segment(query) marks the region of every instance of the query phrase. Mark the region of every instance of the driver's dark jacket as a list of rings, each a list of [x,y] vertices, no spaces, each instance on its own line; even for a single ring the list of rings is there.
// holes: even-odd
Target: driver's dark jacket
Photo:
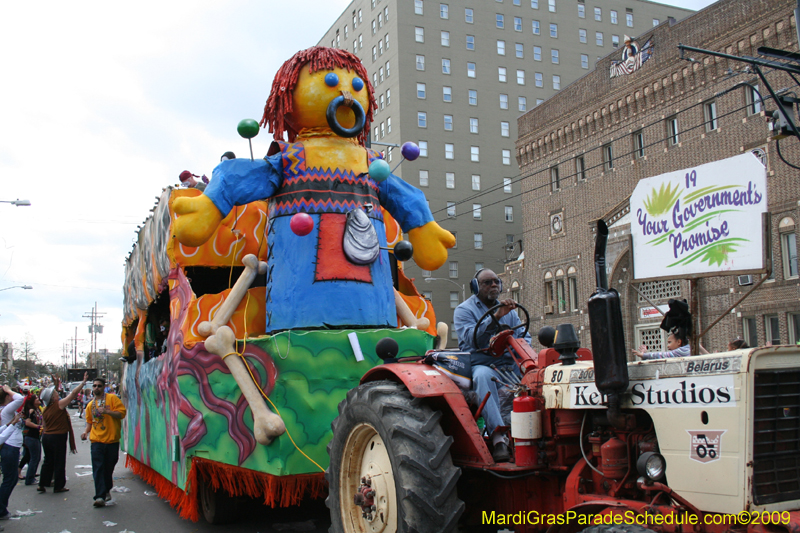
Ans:
[[[506,352],[501,359],[476,350],[486,348],[492,335],[496,334],[498,330],[495,322],[489,316],[479,325],[477,338],[478,346],[473,346],[473,333],[478,321],[489,309],[477,296],[473,295],[457,307],[454,314],[454,324],[458,337],[460,351],[471,353],[471,365],[487,365],[494,364],[498,366],[513,364],[513,358]],[[499,320],[500,324],[514,328],[522,323],[516,311],[513,310]],[[515,338],[522,338],[523,328],[519,328],[514,333]],[[530,345],[531,337],[527,332],[524,338]]]

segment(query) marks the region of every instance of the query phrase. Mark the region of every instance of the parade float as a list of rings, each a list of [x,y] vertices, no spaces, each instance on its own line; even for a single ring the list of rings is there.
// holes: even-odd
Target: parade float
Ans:
[[[381,154],[365,147],[375,102],[366,72],[357,57],[343,50],[317,47],[299,52],[282,66],[274,81],[261,123],[275,138],[266,157],[223,160],[206,188],[164,188],[126,261],[124,297],[123,344],[129,349],[121,393],[128,409],[121,442],[130,468],[157,489],[186,519],[197,520],[201,511],[211,523],[231,520],[236,496],[261,499],[267,506],[286,506],[324,495],[331,427],[339,404],[367,371],[378,364],[376,343],[387,336],[397,341],[400,356],[421,354],[446,340],[446,325],[436,323],[434,311],[403,272],[402,261],[412,258],[423,269],[435,270],[444,263],[455,238],[435,223],[422,193],[393,174]],[[256,121],[242,121],[239,132],[248,139],[258,132]],[[403,156],[413,160],[419,153],[411,143],[403,146]]]

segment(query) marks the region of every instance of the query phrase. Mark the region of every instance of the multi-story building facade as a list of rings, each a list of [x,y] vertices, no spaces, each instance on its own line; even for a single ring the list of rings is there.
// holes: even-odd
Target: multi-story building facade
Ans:
[[[406,273],[417,280],[417,286],[433,303],[439,320],[451,325],[451,339],[456,339],[452,323],[453,309],[469,294],[468,283],[478,269],[485,267],[502,273],[504,262],[517,258],[522,248],[520,172],[514,156],[518,117],[592,69],[596,61],[618,47],[626,35],[637,35],[671,17],[682,19],[692,11],[640,0],[484,0],[469,2],[422,0],[353,0],[318,43],[322,45],[343,48],[356,52],[368,70],[379,107],[372,128],[373,147],[385,150],[392,168],[400,162],[399,150],[388,145],[412,141],[419,144],[422,156],[414,162],[404,161],[395,173],[425,192],[436,221],[457,236],[457,247],[451,250],[448,263],[435,272],[423,272],[411,261],[406,264]]]
[[[534,328],[568,322],[576,326],[584,346],[590,345],[586,302],[596,286],[593,260],[595,220],[604,219],[610,227],[607,270],[609,283],[621,294],[628,348],[646,344],[650,350],[664,347],[665,334],[659,328],[661,317],[651,303],[662,307],[669,298],[696,299],[699,330],[704,330],[720,317],[721,321],[701,340],[710,351],[722,351],[738,336],[752,346],[800,341],[800,292],[795,225],[800,218],[800,152],[796,138],[781,140],[779,155],[764,112],[775,108],[765,88],[748,64],[696,53],[681,58],[678,43],[739,56],[757,56],[759,46],[798,51],[793,15],[794,0],[721,0],[681,22],[660,25],[637,37],[640,49],[649,41],[654,45],[651,56],[636,71],[611,78],[612,61],[620,61],[621,52],[602,59],[592,71],[520,119],[516,153],[524,177],[522,203],[526,254],[522,300],[531,311]],[[632,276],[631,224],[637,224],[628,202],[639,180],[736,156],[749,151],[757,155],[767,167],[767,199],[771,222],[771,248],[767,247],[765,257],[772,256],[773,271],[766,281],[732,310],[728,309],[761,280],[762,275],[704,277],[694,284],[680,279],[636,283]],[[773,88],[797,91],[796,83],[785,73],[767,70],[767,78]]]

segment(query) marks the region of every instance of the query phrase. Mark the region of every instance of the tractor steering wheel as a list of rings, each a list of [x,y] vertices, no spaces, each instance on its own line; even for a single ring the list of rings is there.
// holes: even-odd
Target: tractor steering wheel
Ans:
[[[508,330],[513,331],[522,328],[524,328],[522,335],[523,338],[529,331],[530,320],[528,311],[524,307],[519,304],[516,304],[517,309],[521,309],[525,316],[524,322],[514,327],[510,327],[506,325],[501,324],[498,319],[494,316],[494,312],[504,305],[502,303],[498,303],[485,312],[476,324],[473,331],[473,346],[478,347],[477,336],[477,332],[481,323],[488,317],[491,317],[492,322],[499,329],[498,333]],[[500,357],[502,355],[502,351],[498,354],[494,350],[490,350],[491,342],[490,345],[482,349],[478,349],[478,351],[488,352],[496,357]]]

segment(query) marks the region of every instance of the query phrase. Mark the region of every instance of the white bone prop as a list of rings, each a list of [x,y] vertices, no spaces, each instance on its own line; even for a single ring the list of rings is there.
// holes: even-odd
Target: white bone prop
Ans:
[[[403,325],[425,331],[430,326],[430,321],[427,317],[418,318],[415,316],[401,296],[399,292],[400,291],[394,290],[397,313]]]
[[[449,329],[449,326],[443,322],[439,322],[437,325],[437,334],[439,338],[439,343],[436,350],[444,350],[446,347]]]
[[[201,335],[206,336],[205,347],[208,352],[220,356],[226,364],[250,406],[254,419],[254,434],[258,443],[265,445],[270,444],[275,437],[282,435],[285,431],[285,425],[280,416],[270,411],[241,359],[237,355],[227,356],[234,353],[236,338],[231,328],[226,325],[246,294],[256,275],[266,273],[267,263],[258,261],[255,255],[249,254],[243,258],[244,269],[228,296],[217,311],[211,321],[205,321],[198,325],[198,331]]]

